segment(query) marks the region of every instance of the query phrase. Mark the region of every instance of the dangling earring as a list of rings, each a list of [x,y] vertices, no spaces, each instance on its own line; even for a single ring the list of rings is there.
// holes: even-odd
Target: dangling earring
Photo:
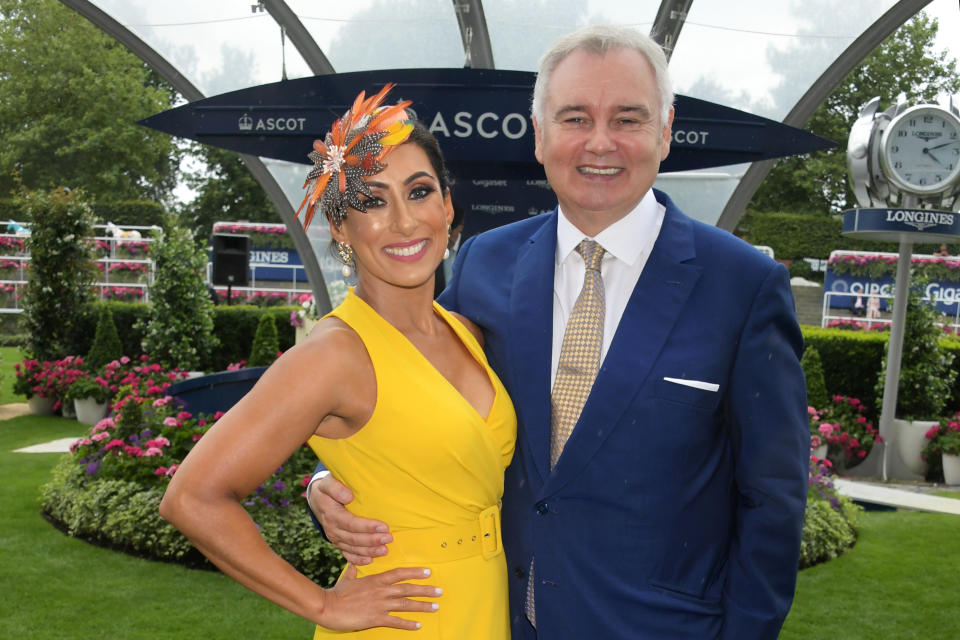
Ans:
[[[442,257],[443,260],[448,260],[450,256],[449,242],[451,230],[451,226],[449,224],[448,226],[448,238],[447,247],[446,247]]]
[[[351,246],[344,242],[337,242],[337,250],[340,260],[344,263],[341,269],[342,277],[347,278],[352,275],[353,271],[350,265],[354,258],[354,253]]]

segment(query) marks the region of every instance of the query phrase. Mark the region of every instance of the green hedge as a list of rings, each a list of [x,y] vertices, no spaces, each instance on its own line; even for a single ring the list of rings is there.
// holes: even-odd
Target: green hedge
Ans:
[[[880,404],[874,389],[882,359],[886,352],[889,332],[883,331],[872,332],[837,329],[827,329],[811,326],[802,326],[805,345],[815,347],[820,356],[826,386],[828,394],[851,396],[858,398],[866,404],[874,421],[880,415]],[[954,383],[950,399],[945,409],[945,415],[951,415],[960,409],[960,380]],[[941,347],[960,356],[960,340],[948,337],[941,341]],[[955,356],[953,366],[960,372],[960,358]]]
[[[201,368],[206,371],[222,371],[229,365],[249,358],[257,327],[262,315],[273,316],[277,329],[279,349],[285,351],[294,345],[295,339],[295,329],[289,323],[290,314],[294,307],[279,307],[233,306],[217,305],[214,310],[214,332],[221,342],[210,361],[202,364]],[[137,320],[147,315],[147,304],[123,302],[97,302],[81,322],[81,332],[85,339],[79,342],[82,354],[86,354],[92,345],[100,306],[107,305],[110,309],[123,345],[124,353],[132,358],[142,354],[141,342],[144,333],[135,329]]]
[[[857,240],[841,235],[842,222],[840,218],[823,215],[747,212],[738,225],[736,234],[752,244],[771,247],[777,259],[794,260],[806,257],[827,259],[832,250],[840,249],[866,251],[898,252],[897,243]],[[914,254],[931,254],[939,248],[939,244],[919,244],[914,247]]]

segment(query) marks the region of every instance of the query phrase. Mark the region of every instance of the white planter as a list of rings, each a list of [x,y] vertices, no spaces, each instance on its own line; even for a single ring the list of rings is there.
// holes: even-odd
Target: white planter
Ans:
[[[94,425],[105,417],[108,411],[108,403],[105,402],[101,403],[92,398],[74,399],[74,407],[77,420],[82,423]]]
[[[821,460],[825,460],[827,456],[828,446],[827,444],[823,444],[812,450],[812,456],[813,456]]]
[[[939,421],[910,421],[895,419],[893,421],[896,431],[896,447],[904,464],[913,472],[922,476],[926,474],[927,464],[921,456],[923,450],[927,443],[926,434],[932,426],[939,424]]]
[[[960,485],[960,455],[942,454],[942,462],[945,484],[950,485]]]
[[[76,413],[72,402],[63,401],[60,408],[61,416],[67,419],[76,419]]]
[[[295,344],[301,342],[306,339],[310,332],[319,320],[305,318],[303,326],[295,327]]]
[[[53,410],[54,399],[41,396],[35,394],[28,399],[28,404],[31,414],[36,415],[52,415],[54,411]]]

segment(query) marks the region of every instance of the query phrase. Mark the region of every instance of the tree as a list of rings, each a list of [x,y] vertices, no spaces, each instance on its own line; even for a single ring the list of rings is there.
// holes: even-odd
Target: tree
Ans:
[[[846,164],[846,140],[863,104],[875,96],[881,96],[881,109],[885,109],[902,93],[910,103],[935,102],[938,95],[960,92],[960,78],[957,74],[956,61],[945,52],[934,52],[934,40],[938,31],[938,21],[921,12],[887,39],[841,82],[837,88],[817,110],[804,127],[811,132],[839,143],[838,147],[811,155],[795,156],[779,160],[755,194],[748,208],[753,211],[833,214],[857,205],[848,182]]]
[[[27,352],[38,360],[55,360],[79,353],[83,338],[79,333],[93,297],[92,284],[97,280],[91,246],[87,239],[92,235],[93,219],[92,211],[79,190],[69,191],[61,188],[50,192],[20,190],[16,197],[16,204],[28,213],[34,222],[29,243],[31,254],[28,280],[23,295],[24,321],[28,334]]]
[[[191,231],[171,224],[170,229],[152,252],[156,261],[156,273],[154,282],[149,288],[150,302],[148,316],[135,324],[135,330],[144,332],[143,350],[156,361],[166,366],[192,370],[210,361],[213,351],[219,344],[214,332],[214,307],[204,282],[204,272],[206,265],[206,252],[196,248]]]
[[[82,187],[91,201],[150,199],[169,203],[178,177],[180,152],[170,136],[135,124],[138,120],[171,107],[174,94],[144,63],[81,16],[54,0],[0,0],[0,198],[11,191],[17,179],[29,189],[49,189],[59,186]]]
[[[196,198],[184,206],[181,213],[181,219],[192,228],[199,239],[206,239],[211,233],[213,223],[217,221],[240,221],[282,223],[281,219],[274,205],[235,152],[205,145],[195,145],[194,152],[199,161],[205,162],[205,167],[185,175],[185,182],[199,193]]]

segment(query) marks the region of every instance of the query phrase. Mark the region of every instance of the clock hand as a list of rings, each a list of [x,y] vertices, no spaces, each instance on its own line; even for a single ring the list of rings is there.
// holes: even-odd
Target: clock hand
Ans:
[[[922,152],[939,165],[943,166],[943,163],[936,158],[928,148],[923,148]]]
[[[952,140],[954,141],[949,141],[938,145],[933,147],[930,147],[929,150],[934,150],[942,148],[946,146],[960,142],[960,140]]]

